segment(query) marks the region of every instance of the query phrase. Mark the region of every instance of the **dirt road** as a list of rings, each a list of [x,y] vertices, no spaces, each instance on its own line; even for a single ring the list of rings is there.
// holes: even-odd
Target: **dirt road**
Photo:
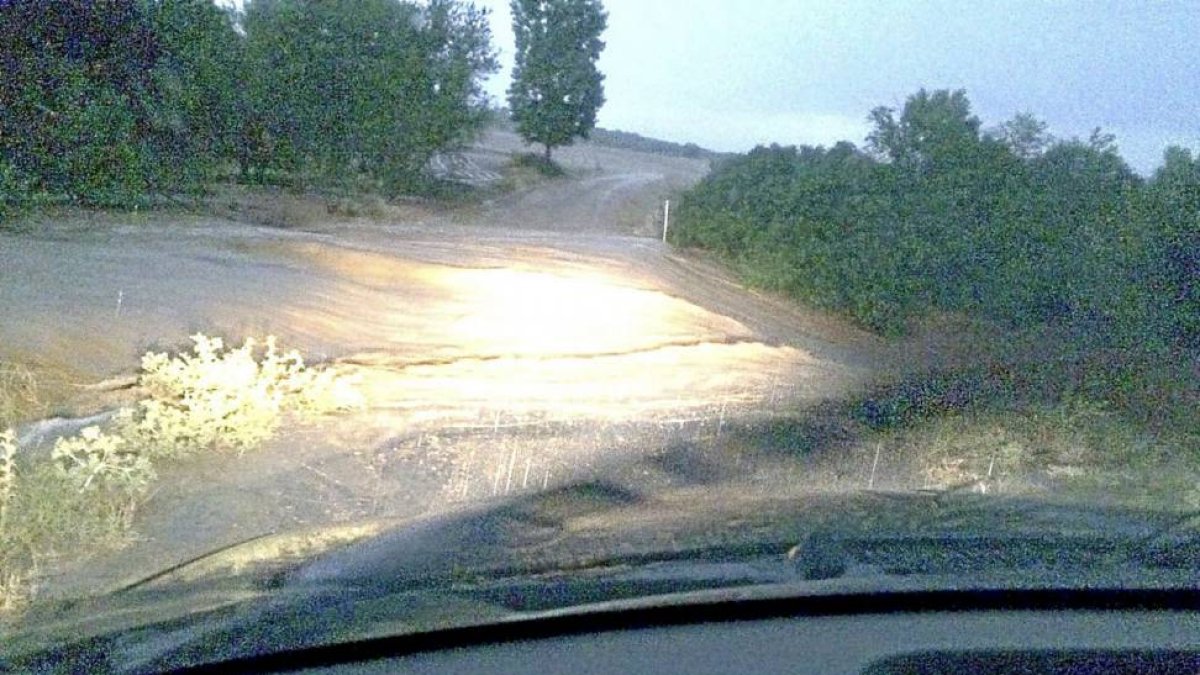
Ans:
[[[202,457],[164,467],[161,480],[136,522],[137,541],[114,557],[88,563],[86,575],[68,565],[50,585],[62,594],[101,588],[252,536],[302,526],[377,516],[407,516],[477,500],[533,491],[583,476],[613,471],[645,488],[732,479],[763,485],[795,476],[775,460],[750,460],[743,454],[706,462],[689,454],[696,438],[721,439],[733,425],[810,401],[840,396],[879,368],[882,350],[875,339],[833,320],[748,292],[713,265],[673,252],[657,238],[660,200],[703,176],[705,163],[581,145],[558,153],[571,177],[537,184],[477,206],[449,211],[413,207],[411,216],[389,223],[329,219],[278,228],[197,216],[82,217],[0,232],[0,359],[20,361],[61,382],[62,413],[94,412],[112,402],[70,395],[71,387],[135,372],[138,355],[150,348],[178,348],[196,331],[233,338],[268,335],[362,379],[368,410],[287,431],[252,455]],[[485,179],[498,175],[519,141],[495,132],[463,160]],[[41,425],[24,428],[28,445],[48,444]]]

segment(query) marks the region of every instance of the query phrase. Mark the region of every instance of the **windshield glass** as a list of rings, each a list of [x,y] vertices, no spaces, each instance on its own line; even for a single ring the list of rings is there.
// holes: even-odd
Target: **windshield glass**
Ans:
[[[227,576],[264,564],[293,582],[444,588],[478,571],[551,574],[688,557],[789,556],[805,578],[967,572],[983,562],[951,566],[968,540],[992,572],[1074,560],[1067,581],[1096,563],[1185,566],[1200,500],[1200,180],[1192,48],[1200,17],[1188,3],[1013,2],[967,8],[956,2],[528,0],[111,0],[0,0],[0,504],[0,630],[17,630],[42,607],[83,596],[97,618],[118,606],[114,591],[183,567]],[[493,618],[466,603],[439,607],[438,625]],[[695,588],[672,568],[633,596]],[[812,535],[832,542],[833,558],[803,557]],[[608,598],[602,587],[565,596],[580,603]],[[1034,537],[1050,557],[1015,549]],[[754,567],[738,583],[776,579]],[[210,553],[238,551],[217,566]]]

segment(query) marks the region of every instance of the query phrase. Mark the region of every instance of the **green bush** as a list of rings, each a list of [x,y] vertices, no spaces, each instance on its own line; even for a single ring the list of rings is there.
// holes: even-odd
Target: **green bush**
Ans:
[[[1019,328],[1051,323],[1069,328],[1079,340],[1105,347],[1139,347],[1148,343],[1195,344],[1200,304],[1194,282],[1200,238],[1200,162],[1179,148],[1167,151],[1167,165],[1149,184],[1134,174],[1117,153],[1111,138],[1098,132],[1086,141],[1022,143],[1019,154],[1005,138],[982,133],[963,93],[920,92],[909,99],[899,120],[886,108],[871,113],[877,125],[864,152],[843,141],[832,148],[759,147],[744,156],[725,161],[682,198],[671,233],[673,244],[705,248],[730,261],[751,283],[847,314],[868,327],[887,333],[902,331],[911,318],[934,311],[968,314]]]
[[[467,143],[486,121],[481,78],[496,68],[486,13],[461,0],[414,2],[347,0],[313,3],[290,0],[255,0],[235,24],[233,12],[207,0],[106,0],[25,0],[0,3],[0,209],[11,209],[44,200],[100,206],[138,206],[151,195],[198,191],[238,166],[243,179],[300,187],[313,180],[325,184],[363,173],[392,190],[421,187],[425,165],[434,153]]]

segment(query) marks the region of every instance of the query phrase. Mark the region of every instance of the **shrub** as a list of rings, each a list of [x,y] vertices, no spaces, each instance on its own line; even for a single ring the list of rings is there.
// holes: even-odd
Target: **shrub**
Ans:
[[[1110,137],[1097,131],[1088,141],[1035,139],[1037,151],[1016,151],[980,129],[963,92],[921,92],[910,98],[898,122],[888,108],[871,112],[876,125],[866,153],[845,142],[832,147],[762,147],[722,163],[682,197],[671,232],[672,244],[704,248],[734,264],[749,282],[846,315],[882,333],[900,332],[924,314],[946,312],[979,318],[1010,328],[1062,326],[1080,345],[1124,349],[1150,344],[1191,348],[1197,344],[1196,256],[1200,163],[1180,147],[1168,151],[1164,166],[1149,184],[1125,165]]]
[[[69,484],[81,493],[109,490],[135,499],[143,494],[156,475],[149,458],[138,452],[124,437],[102,433],[99,427],[91,426],[82,430],[79,436],[71,438],[61,438],[56,442],[51,456],[56,468]]]
[[[195,334],[193,352],[171,357],[164,353],[149,353],[143,356],[140,383],[149,395],[135,409],[123,411],[119,421],[125,433],[152,456],[185,454],[206,449],[230,449],[244,452],[272,437],[285,413],[290,411],[318,414],[356,407],[362,402],[350,381],[331,372],[307,369],[298,351],[280,352],[273,337],[268,337],[260,348],[256,341],[248,338],[240,348],[227,349],[221,339]]]
[[[552,160],[547,160],[544,156],[533,153],[521,153],[514,156],[512,160],[512,165],[517,168],[528,169],[532,169],[542,176],[549,178],[558,178],[566,175],[566,171],[557,163]]]

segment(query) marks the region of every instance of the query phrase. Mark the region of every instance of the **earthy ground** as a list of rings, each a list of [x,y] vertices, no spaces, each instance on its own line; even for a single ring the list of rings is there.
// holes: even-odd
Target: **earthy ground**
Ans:
[[[122,392],[99,392],[91,385],[132,376],[145,350],[182,347],[195,331],[232,338],[272,334],[314,359],[361,377],[367,410],[287,430],[262,449],[243,456],[207,456],[169,465],[135,522],[136,541],[117,554],[75,565],[68,560],[45,587],[58,595],[102,589],[249,537],[304,526],[383,516],[405,517],[548,488],[581,478],[606,476],[646,492],[666,487],[735,486],[766,494],[785,486],[834,489],[919,486],[919,477],[898,458],[842,457],[835,461],[802,454],[759,451],[774,419],[805,405],[842,396],[903,361],[921,361],[919,350],[902,354],[842,322],[748,291],[715,266],[673,251],[660,242],[662,201],[706,173],[706,163],[584,145],[560,151],[568,178],[534,182],[470,206],[389,205],[372,219],[353,218],[234,192],[221,207],[231,218],[185,215],[71,216],[0,231],[0,359],[27,364],[46,382],[52,414],[73,418],[113,408]],[[511,152],[524,149],[514,136],[493,132],[476,150],[440,164],[484,184],[502,179]],[[81,423],[58,419],[21,427],[24,450],[34,454]]]

